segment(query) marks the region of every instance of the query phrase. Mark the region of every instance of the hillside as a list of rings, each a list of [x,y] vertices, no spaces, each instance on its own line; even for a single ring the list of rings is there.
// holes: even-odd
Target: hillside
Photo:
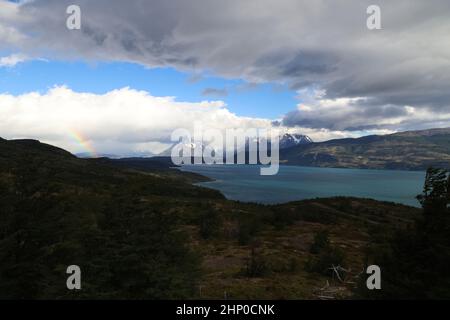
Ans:
[[[354,168],[389,169],[424,170],[430,166],[450,168],[450,128],[436,129],[404,132],[387,135],[375,135],[352,139],[339,139],[297,146],[280,151],[280,158],[283,164],[308,166]]]
[[[118,166],[106,159],[80,159],[61,149],[31,140],[0,141],[0,299],[43,299],[124,299],[224,298],[275,298],[298,299],[351,297],[364,262],[365,250],[370,243],[384,238],[395,229],[411,224],[421,210],[405,206],[365,199],[343,198],[319,199],[269,206],[228,201],[219,192],[191,185],[197,178],[172,169],[150,166],[143,168],[131,160],[129,168],[123,163]],[[73,264],[80,265],[83,274],[81,291],[66,290],[66,267]],[[329,269],[331,264],[340,265],[347,270],[343,282],[337,280]],[[319,241],[324,236],[327,240],[324,244]]]

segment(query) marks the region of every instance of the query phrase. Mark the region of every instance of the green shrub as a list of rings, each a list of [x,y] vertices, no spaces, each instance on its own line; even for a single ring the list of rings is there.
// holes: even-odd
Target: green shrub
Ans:
[[[319,252],[321,253],[317,256],[309,258],[306,264],[306,270],[309,272],[315,272],[324,275],[332,275],[333,270],[329,269],[333,266],[344,266],[345,256],[343,251],[336,247],[330,246]]]
[[[245,270],[243,270],[244,275],[248,277],[261,277],[267,275],[270,271],[269,264],[266,257],[259,253],[257,251],[254,247],[253,249],[252,247],[250,256],[246,261]]]
[[[316,254],[320,252],[322,249],[327,248],[330,246],[329,236],[329,232],[326,230],[322,230],[318,232],[317,232],[314,237],[314,241],[310,248],[310,253]]]
[[[200,234],[203,239],[208,239],[212,238],[217,237],[219,233],[223,223],[221,218],[218,212],[214,211],[207,211],[200,214],[199,220]]]
[[[256,218],[246,216],[244,217],[240,217],[238,223],[238,241],[240,245],[247,245],[262,228],[262,224],[261,221]]]
[[[315,234],[314,241],[310,248],[310,252],[316,256],[314,256],[309,258],[306,263],[306,270],[310,272],[316,272],[325,275],[331,275],[333,271],[331,270],[332,266],[343,266],[345,258],[345,256],[342,250],[336,247],[331,245],[329,238],[329,232],[326,230],[321,230]]]

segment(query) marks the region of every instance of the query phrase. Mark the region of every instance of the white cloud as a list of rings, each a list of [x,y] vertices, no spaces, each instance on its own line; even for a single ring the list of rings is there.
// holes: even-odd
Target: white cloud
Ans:
[[[65,87],[56,87],[43,94],[34,92],[16,96],[5,94],[0,94],[0,136],[8,138],[34,138],[53,143],[75,152],[90,151],[84,150],[85,146],[78,144],[77,135],[82,136],[100,152],[105,153],[125,153],[151,151],[161,151],[161,143],[170,143],[170,135],[175,128],[182,128],[192,130],[194,123],[198,121],[213,128],[224,129],[229,128],[266,127],[270,126],[270,120],[243,117],[239,117],[228,110],[222,101],[180,102],[172,97],[155,97],[144,91],[138,91],[127,88],[111,91],[104,94],[98,94],[75,92]]]
[[[27,60],[27,58],[25,55],[21,54],[12,54],[8,56],[0,57],[0,67],[13,67],[15,66],[19,63],[23,62]]]
[[[126,88],[115,90],[102,94],[76,92],[61,85],[43,93],[32,92],[16,96],[8,94],[0,94],[0,136],[10,139],[17,138],[33,138],[62,147],[74,153],[90,152],[92,147],[99,153],[126,155],[140,153],[159,153],[171,145],[170,136],[175,129],[184,128],[193,131],[195,123],[201,123],[205,129],[210,128],[223,130],[231,128],[271,128],[272,120],[259,118],[241,117],[229,111],[223,101],[180,102],[173,97],[154,97],[147,92]],[[346,132],[337,130],[301,128],[282,128],[281,130],[306,134],[317,141],[350,136]],[[365,133],[361,132],[351,134],[356,137]]]

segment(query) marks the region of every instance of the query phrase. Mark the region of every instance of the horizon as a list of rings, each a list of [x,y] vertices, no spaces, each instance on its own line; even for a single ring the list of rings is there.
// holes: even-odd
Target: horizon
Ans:
[[[56,145],[37,139],[30,138],[24,137],[8,139],[1,136],[0,135],[0,139],[3,139],[9,141],[32,140],[59,148],[69,152],[78,157],[83,158],[111,158],[115,159],[138,158],[171,157],[163,154],[170,150],[177,144],[174,142],[161,152],[157,154],[147,153],[141,153],[137,152],[130,154],[119,155],[119,154],[98,153],[94,150],[83,152],[74,153],[69,150],[65,150],[63,146]],[[450,129],[450,127],[441,127],[439,128],[433,128],[417,130],[413,130],[399,131],[391,133],[381,134],[372,134],[356,137],[334,138],[329,140],[319,141],[314,141],[307,142],[314,144],[314,143],[329,142],[336,140],[347,139],[355,139],[367,137],[372,136],[384,136],[404,133],[415,132],[433,131],[444,130]],[[86,149],[93,148],[90,146],[86,146]],[[280,137],[287,134],[288,133],[282,133]],[[223,153],[224,150],[217,149]],[[278,164],[283,166],[283,163]],[[310,136],[304,135],[308,138]]]

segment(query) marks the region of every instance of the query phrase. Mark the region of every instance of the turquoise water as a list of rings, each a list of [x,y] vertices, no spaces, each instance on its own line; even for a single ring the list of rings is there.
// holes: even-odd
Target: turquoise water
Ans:
[[[199,185],[219,190],[229,199],[234,200],[271,204],[319,197],[346,196],[362,197],[395,202],[413,206],[420,206],[415,196],[421,192],[426,172],[399,171],[388,170],[346,169],[305,167],[295,166],[280,166],[279,174],[272,176],[260,176],[259,166],[253,165],[185,165],[181,170],[195,172],[211,178],[216,181],[200,183]]]

